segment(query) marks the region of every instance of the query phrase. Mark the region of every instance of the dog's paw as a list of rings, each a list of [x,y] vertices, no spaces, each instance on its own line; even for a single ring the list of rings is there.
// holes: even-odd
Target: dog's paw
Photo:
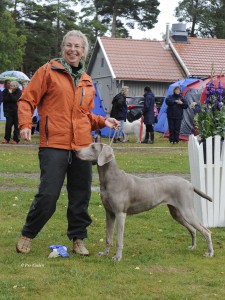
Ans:
[[[204,257],[213,257],[214,256],[214,252],[213,251],[211,252],[206,252],[204,253]]]
[[[112,260],[118,262],[122,259],[122,256],[119,256],[119,257],[116,255],[112,257]]]
[[[106,251],[102,251],[104,252],[99,252],[95,255],[100,257],[108,255],[110,253]]]
[[[192,245],[187,247],[189,248],[187,249],[191,250],[195,250],[196,249],[196,245]]]

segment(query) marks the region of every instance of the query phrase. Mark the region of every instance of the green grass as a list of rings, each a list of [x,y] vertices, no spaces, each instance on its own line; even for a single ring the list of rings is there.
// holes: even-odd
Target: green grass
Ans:
[[[71,253],[71,243],[66,236],[67,228],[66,214],[67,206],[67,194],[64,188],[57,204],[57,211],[32,243],[31,252],[27,255],[16,254],[15,246],[37,187],[39,174],[37,137],[35,135],[33,145],[14,146],[4,145],[0,146],[0,234],[1,238],[0,249],[0,299],[44,299],[109,300],[114,299],[149,300],[225,299],[225,279],[224,256],[225,239],[224,228],[212,228],[212,235],[215,251],[215,257],[211,258],[203,257],[206,247],[206,241],[198,234],[198,246],[195,251],[191,251],[186,248],[191,244],[191,239],[187,231],[172,219],[166,207],[162,207],[127,218],[126,223],[123,258],[121,262],[115,264],[111,259],[115,252],[115,245],[108,257],[99,258],[95,254],[104,248],[105,232],[105,212],[98,193],[93,191],[89,211],[93,221],[88,230],[89,237],[85,242],[91,254],[89,257],[80,257]],[[130,173],[189,174],[189,166],[186,142],[175,146],[169,145],[167,140],[163,140],[161,135],[157,134],[155,145],[137,145],[133,136],[130,143],[119,145],[113,145],[119,167]],[[50,244],[63,244],[69,247],[70,258],[62,258],[48,259]],[[93,184],[97,185],[99,180],[95,179]],[[0,136],[3,136],[0,126]],[[107,139],[102,140],[108,144]]]
[[[154,210],[127,218],[125,235],[124,256],[120,263],[112,262],[111,257],[115,251],[115,246],[108,257],[100,258],[94,255],[103,249],[104,243],[100,240],[105,238],[105,214],[98,193],[92,193],[90,212],[93,222],[89,229],[89,237],[86,242],[91,254],[90,257],[80,257],[71,253],[69,258],[47,259],[50,252],[48,245],[56,243],[71,246],[66,236],[66,209],[67,203],[66,194],[62,193],[57,206],[57,211],[38,236],[33,242],[31,253],[27,255],[18,255],[15,251],[15,247],[24,218],[29,208],[33,193],[29,192],[1,192],[0,212],[1,218],[0,228],[2,240],[0,245],[1,257],[0,268],[1,266],[0,280],[1,294],[0,299],[45,299],[52,299],[56,297],[60,299],[223,299],[225,293],[224,246],[224,229],[213,229],[214,245],[216,254],[214,258],[206,258],[202,256],[206,248],[206,244],[202,237],[198,235],[198,247],[196,251],[190,251],[186,249],[191,242],[190,237],[184,228],[173,221],[165,207],[161,207]]]

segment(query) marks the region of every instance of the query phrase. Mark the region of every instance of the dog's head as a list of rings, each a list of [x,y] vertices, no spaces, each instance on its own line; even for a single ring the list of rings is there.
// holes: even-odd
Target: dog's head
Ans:
[[[91,162],[100,166],[102,166],[108,163],[114,159],[114,155],[113,150],[111,147],[111,146],[101,143],[92,143],[87,147],[76,150],[76,156],[81,159],[84,160]]]

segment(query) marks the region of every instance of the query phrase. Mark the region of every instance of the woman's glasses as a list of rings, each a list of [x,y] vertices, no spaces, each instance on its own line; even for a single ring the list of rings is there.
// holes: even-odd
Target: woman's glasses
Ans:
[[[84,47],[78,44],[70,44],[68,43],[64,45],[67,49],[73,49],[74,48],[76,50],[80,50],[81,48],[85,48]]]

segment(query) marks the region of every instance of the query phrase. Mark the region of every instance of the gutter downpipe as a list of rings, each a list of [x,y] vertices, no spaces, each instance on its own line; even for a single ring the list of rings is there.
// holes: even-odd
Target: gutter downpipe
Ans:
[[[178,53],[170,40],[170,38],[168,41],[169,45],[177,59],[179,63],[183,69],[187,77],[190,77],[191,75],[191,74],[185,65],[180,56]]]

